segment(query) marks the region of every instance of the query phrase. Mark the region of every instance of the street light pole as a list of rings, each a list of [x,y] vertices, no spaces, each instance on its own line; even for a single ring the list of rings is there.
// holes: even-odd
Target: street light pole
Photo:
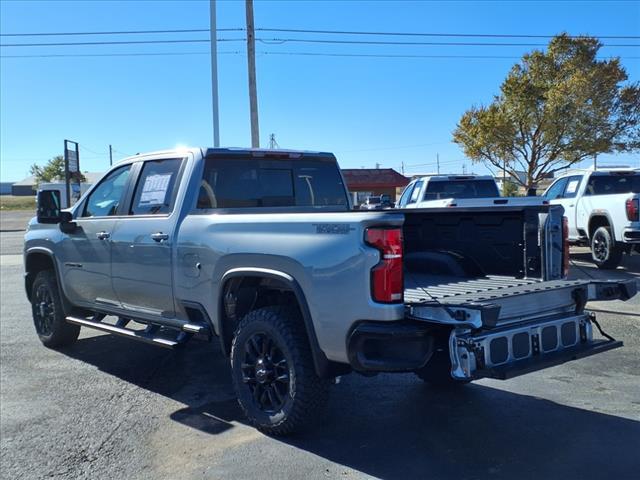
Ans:
[[[255,55],[255,37],[253,7],[253,0],[246,0],[246,23],[247,45],[248,67],[249,96],[250,100],[251,141],[252,148],[259,148],[259,135],[258,112],[256,78]]]
[[[213,133],[214,147],[220,147],[219,130],[219,120],[218,85],[217,56],[217,33],[216,10],[216,0],[210,0],[210,39],[211,61],[212,100],[213,118]]]

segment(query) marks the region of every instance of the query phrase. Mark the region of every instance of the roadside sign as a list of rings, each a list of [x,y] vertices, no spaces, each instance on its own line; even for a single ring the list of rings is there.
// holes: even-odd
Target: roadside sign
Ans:
[[[81,176],[79,162],[79,143],[64,139],[65,176],[67,208],[71,206],[71,201],[73,197],[76,202],[79,198]],[[75,182],[74,189],[74,195],[72,197],[71,184],[72,180]]]
[[[78,168],[79,167],[78,162],[78,158],[77,151],[75,150],[66,150],[65,152],[67,156],[68,162],[68,167],[69,173],[75,173],[79,171]]]

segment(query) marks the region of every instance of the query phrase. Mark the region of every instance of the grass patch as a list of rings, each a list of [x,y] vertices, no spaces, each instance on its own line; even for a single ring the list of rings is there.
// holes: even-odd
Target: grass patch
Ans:
[[[4,195],[0,195],[0,211],[19,210],[26,210],[35,211],[36,207],[36,202],[35,195],[31,196],[20,196]]]

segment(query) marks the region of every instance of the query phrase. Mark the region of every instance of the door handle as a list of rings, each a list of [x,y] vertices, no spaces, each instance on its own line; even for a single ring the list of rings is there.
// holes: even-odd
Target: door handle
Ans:
[[[110,233],[105,231],[101,231],[101,232],[96,233],[96,237],[100,240],[108,240],[110,237]]]
[[[168,240],[169,236],[168,234],[160,232],[156,232],[156,233],[151,234],[151,238],[155,241],[158,242],[162,242]]]

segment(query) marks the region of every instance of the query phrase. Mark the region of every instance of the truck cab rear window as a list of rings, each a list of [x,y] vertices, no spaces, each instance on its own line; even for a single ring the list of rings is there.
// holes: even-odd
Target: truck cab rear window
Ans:
[[[491,180],[448,180],[446,181],[432,181],[428,183],[424,198],[424,200],[434,200],[448,198],[491,198],[500,196],[495,182]]]
[[[209,158],[206,162],[196,207],[200,209],[221,208],[282,207],[305,206],[347,206],[347,201],[341,176],[335,163],[327,161],[299,160],[267,160],[248,158],[235,159]]]

